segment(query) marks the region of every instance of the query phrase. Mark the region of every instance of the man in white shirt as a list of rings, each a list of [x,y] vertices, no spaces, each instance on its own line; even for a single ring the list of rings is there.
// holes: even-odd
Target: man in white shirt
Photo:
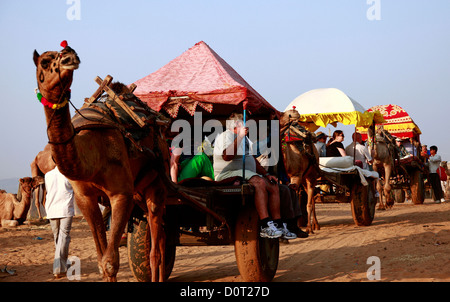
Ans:
[[[355,161],[358,160],[362,162],[362,168],[365,169],[369,169],[369,163],[370,165],[373,161],[373,160],[367,147],[362,144],[362,138],[361,134],[356,132],[352,136],[353,142],[345,148],[345,150],[346,154],[355,158]],[[354,150],[355,145],[356,146],[356,150]]]
[[[53,267],[53,273],[56,278],[61,278],[67,274],[67,262],[70,239],[70,232],[72,223],[72,219],[74,215],[74,193],[71,185],[65,176],[61,174],[57,167],[56,167],[45,175],[45,184],[47,192],[46,199],[45,209],[52,228],[55,244],[55,253]]]
[[[227,130],[217,136],[215,140],[214,153],[214,170],[215,180],[218,181],[228,178],[238,176],[243,177],[243,162],[245,153],[245,179],[254,186],[255,190],[254,200],[256,209],[261,222],[260,236],[267,238],[275,238],[294,239],[298,236],[287,229],[287,224],[281,220],[280,207],[280,199],[279,190],[276,177],[268,174],[254,157],[252,152],[253,148],[252,143],[246,136],[248,133],[248,128],[244,127],[242,114],[232,114],[227,122]]]
[[[440,203],[445,201],[443,194],[439,175],[437,172],[437,170],[440,166],[441,159],[440,155],[436,154],[438,149],[437,146],[431,146],[430,148],[429,167],[429,179],[434,195],[434,199],[435,203]]]

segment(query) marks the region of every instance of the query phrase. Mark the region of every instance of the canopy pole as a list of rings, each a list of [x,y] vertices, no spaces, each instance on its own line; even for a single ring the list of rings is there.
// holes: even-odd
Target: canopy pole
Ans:
[[[245,181],[245,164],[246,146],[246,136],[244,136],[243,141],[243,171],[242,175],[243,179],[243,184]],[[246,110],[244,105],[243,107],[243,125],[245,128],[246,124]]]
[[[352,137],[353,142],[354,146],[353,151],[353,165],[355,165],[356,161],[355,156],[356,158],[356,135],[357,131],[356,131],[357,129],[355,124],[355,128],[354,133]]]

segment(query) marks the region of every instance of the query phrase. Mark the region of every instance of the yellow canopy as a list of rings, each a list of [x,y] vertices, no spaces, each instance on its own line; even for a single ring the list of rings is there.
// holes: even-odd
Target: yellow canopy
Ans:
[[[330,124],[336,127],[338,122],[347,125],[354,125],[357,127],[369,127],[375,120],[375,123],[384,123],[383,115],[378,111],[369,112],[364,109],[364,107],[341,91],[335,88],[323,88],[311,90],[299,96],[290,103],[285,110],[286,111],[294,108],[299,112],[300,116],[299,121],[310,131],[315,131],[320,127],[325,127]]]

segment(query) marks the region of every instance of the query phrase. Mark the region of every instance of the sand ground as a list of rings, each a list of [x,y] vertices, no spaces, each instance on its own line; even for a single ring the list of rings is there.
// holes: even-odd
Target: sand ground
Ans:
[[[428,198],[423,205],[403,204],[395,204],[392,209],[385,211],[377,210],[373,224],[367,227],[357,227],[353,222],[349,204],[317,204],[317,212],[321,229],[305,239],[292,240],[287,244],[280,244],[280,260],[274,282],[327,281],[347,282],[352,281],[368,281],[367,271],[374,273],[373,268],[379,264],[381,281],[417,281],[421,282],[450,281],[450,202],[436,205]],[[64,278],[55,280],[52,274],[54,246],[50,224],[31,224],[12,228],[0,228],[0,267],[15,271],[13,275],[0,271],[0,282],[76,282]],[[169,282],[200,282],[205,281],[234,282],[242,281],[236,264],[233,246],[202,246],[198,247],[178,247],[176,261]],[[75,217],[71,234],[70,255],[79,257],[81,266],[81,282],[102,282],[101,277],[98,272],[95,248],[87,223],[82,217]],[[128,266],[127,247],[120,247],[120,261],[121,265],[118,277],[118,282],[136,282]],[[379,262],[368,262],[368,258],[374,256],[379,258]]]

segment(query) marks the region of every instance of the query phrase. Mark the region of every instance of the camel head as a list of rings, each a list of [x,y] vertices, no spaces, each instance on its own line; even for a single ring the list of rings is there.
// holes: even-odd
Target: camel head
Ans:
[[[23,191],[28,195],[30,195],[32,190],[33,184],[33,179],[30,177],[26,177],[19,179],[19,185],[17,197],[19,201],[22,199],[22,191]]]
[[[288,110],[282,113],[280,119],[280,126],[282,127],[288,124],[289,122],[294,121],[298,121],[298,120],[300,117],[300,115],[298,111],[294,109]]]
[[[47,51],[40,55],[35,49],[33,59],[36,66],[36,73],[39,91],[43,97],[56,104],[63,100],[61,96],[71,87],[73,76],[73,71],[79,68],[80,60],[76,52],[64,41],[60,44],[64,49],[60,51]]]

